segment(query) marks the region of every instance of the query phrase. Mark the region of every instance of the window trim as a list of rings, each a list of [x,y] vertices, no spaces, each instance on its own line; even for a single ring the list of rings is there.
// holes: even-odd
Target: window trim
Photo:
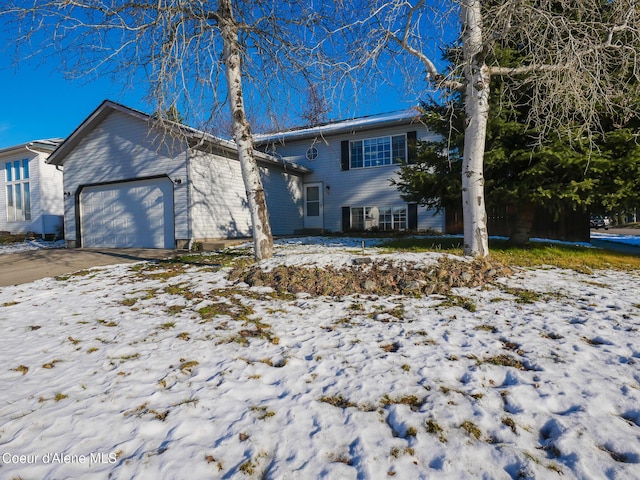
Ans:
[[[375,228],[379,231],[405,231],[409,229],[409,208],[407,204],[396,204],[398,205],[366,206],[353,206],[349,207],[350,229],[357,231],[370,231]],[[378,211],[378,222],[376,226],[371,225],[367,229],[367,220],[373,220],[373,217],[369,218],[369,212],[375,207]],[[403,210],[404,215],[402,216],[404,225],[396,229],[396,223],[402,224],[396,221],[396,213],[400,213],[399,210]],[[385,212],[385,225],[390,223],[391,228],[380,228],[383,209]],[[362,219],[362,225],[354,226],[354,219],[356,215]],[[363,213],[354,215],[354,209]]]
[[[6,213],[7,223],[13,223],[28,222],[32,221],[31,208],[31,191],[30,184],[31,178],[28,158],[14,160],[9,160],[5,162],[4,170],[5,174],[5,187]]]
[[[397,137],[402,137],[404,145],[404,161],[407,162],[409,154],[408,141],[408,136],[406,132],[393,135],[384,135],[376,137],[370,137],[348,141],[348,147],[349,169],[362,169],[383,167],[396,166],[401,165],[402,161],[396,161],[393,155],[394,151],[394,145],[393,140]],[[384,139],[388,139],[389,145],[389,163],[382,163],[374,165],[366,165],[367,158],[365,142],[372,142],[381,140]],[[353,145],[360,142],[361,146],[360,152],[362,165],[354,165],[353,152],[354,154]]]
[[[315,144],[309,147],[306,152],[305,156],[308,161],[315,161],[318,157],[319,156],[319,152]]]

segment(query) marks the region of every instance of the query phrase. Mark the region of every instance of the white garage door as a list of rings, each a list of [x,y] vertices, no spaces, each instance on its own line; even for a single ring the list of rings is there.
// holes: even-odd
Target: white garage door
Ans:
[[[174,248],[174,222],[173,183],[168,179],[154,179],[97,186],[85,187],[80,196],[82,247],[140,248]]]

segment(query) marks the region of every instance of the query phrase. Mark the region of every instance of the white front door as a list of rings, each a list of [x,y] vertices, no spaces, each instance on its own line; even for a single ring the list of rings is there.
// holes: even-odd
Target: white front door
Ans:
[[[304,189],[304,229],[323,229],[323,199],[322,182],[314,183],[305,184]]]

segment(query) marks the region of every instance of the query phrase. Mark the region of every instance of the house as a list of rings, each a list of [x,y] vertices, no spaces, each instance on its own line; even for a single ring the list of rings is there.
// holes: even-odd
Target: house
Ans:
[[[50,155],[49,164],[64,168],[65,236],[69,247],[104,247],[187,248],[197,242],[204,244],[221,239],[250,237],[252,227],[235,143],[180,124],[160,125],[154,117],[111,101],[105,101]],[[392,113],[256,137],[258,149],[256,153],[270,216],[273,235],[360,230],[444,230],[444,218],[415,204],[406,204],[390,181],[402,161],[411,161],[417,139],[430,139],[430,133],[418,122],[415,110]]]
[[[63,175],[60,169],[46,163],[46,159],[63,139],[38,140],[6,148],[0,149],[0,190],[0,230],[14,234],[23,234],[31,232],[46,238],[54,238],[62,235],[63,205]]]
[[[351,120],[327,123],[316,127],[295,129],[273,134],[253,136],[260,149],[285,162],[292,162],[309,168],[312,172],[304,176],[303,190],[304,202],[304,229],[309,232],[328,232],[374,230],[428,230],[444,232],[445,216],[415,204],[408,204],[401,198],[397,189],[390,181],[395,176],[401,162],[410,162],[415,154],[416,138],[425,141],[437,139],[419,121],[419,113],[413,109],[393,113],[364,117]]]
[[[205,243],[216,239],[247,237],[253,232],[235,143],[179,124],[160,125],[149,115],[110,101],[104,101],[49,157],[50,164],[64,167],[64,194],[65,236],[69,247],[100,247],[187,248],[198,242]],[[268,206],[271,212],[271,227],[274,235],[286,234],[303,228],[303,180],[310,170],[257,151],[256,157],[260,170]]]
[[[259,148],[282,160],[308,167],[312,172],[304,176],[303,192],[304,200],[304,228],[311,232],[324,232],[374,230],[428,230],[450,234],[463,234],[462,208],[448,205],[438,213],[415,204],[405,203],[398,191],[390,182],[403,161],[411,163],[415,154],[415,140],[436,141],[441,139],[420,122],[420,113],[413,109],[403,111],[323,124],[316,127],[295,129],[273,134],[254,136]],[[588,215],[584,212],[576,211],[567,203],[557,206],[557,219],[542,208],[537,208],[533,232],[535,237],[589,242]],[[511,232],[512,207],[504,205],[487,209],[488,230],[491,235],[510,236]]]

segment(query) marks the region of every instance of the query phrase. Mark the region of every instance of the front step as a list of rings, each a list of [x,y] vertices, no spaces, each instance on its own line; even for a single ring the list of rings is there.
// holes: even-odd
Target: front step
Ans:
[[[294,230],[294,234],[299,235],[321,235],[328,232],[324,229],[320,228],[307,228],[305,229],[298,229]]]

